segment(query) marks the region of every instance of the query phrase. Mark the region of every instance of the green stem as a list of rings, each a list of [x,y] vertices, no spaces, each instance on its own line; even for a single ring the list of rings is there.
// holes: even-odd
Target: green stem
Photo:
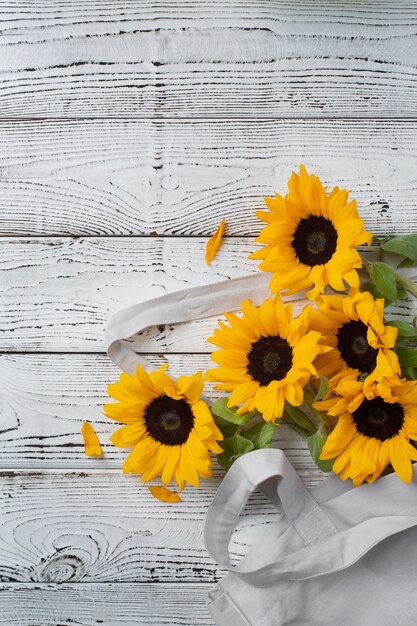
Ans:
[[[398,287],[406,291],[412,295],[417,298],[417,285],[410,280],[396,273],[395,274],[395,279],[397,287]]]
[[[369,275],[370,275],[370,270],[372,263],[368,261],[361,255],[362,263]]]
[[[326,414],[317,409],[313,407],[313,403],[316,396],[316,390],[313,390],[308,383],[304,389],[304,397],[306,402],[311,409],[313,415],[317,421],[316,425],[316,429],[321,430],[322,427],[330,428],[329,424],[329,420]]]
[[[285,406],[284,417],[288,416],[292,422],[310,434],[314,434],[318,428],[316,426],[306,414],[300,409],[291,405],[286,401]]]
[[[286,425],[295,432],[305,439],[307,439],[314,434],[310,431],[303,428],[291,420],[282,419],[281,422],[282,425]]]
[[[236,434],[240,434],[241,432],[245,432],[250,430],[255,426],[264,421],[262,417],[258,415],[250,419],[247,423],[239,425],[237,429],[236,430]]]
[[[317,392],[314,388],[314,392],[309,385],[308,383],[304,388],[304,399],[307,403],[311,407],[317,394]]]

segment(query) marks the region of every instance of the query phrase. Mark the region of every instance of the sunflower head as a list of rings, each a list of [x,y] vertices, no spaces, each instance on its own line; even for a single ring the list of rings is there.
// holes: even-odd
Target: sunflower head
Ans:
[[[133,447],[123,466],[123,471],[127,473],[142,474],[142,483],[161,475],[163,484],[167,485],[173,477],[182,490],[187,482],[198,487],[200,477],[209,477],[211,473],[210,450],[216,454],[223,451],[217,442],[223,438],[215,423],[207,406],[200,398],[204,384],[202,373],[198,372],[192,376],[181,376],[175,383],[165,372],[166,364],[157,371],[148,374],[140,365],[132,376],[122,372],[118,382],[108,386],[108,394],[118,402],[104,405],[105,415],[126,425],[109,437],[117,447]]]
[[[273,198],[266,198],[265,202],[270,212],[258,211],[257,216],[267,224],[255,241],[266,245],[263,248],[251,254],[250,258],[261,260],[260,269],[273,273],[270,286],[273,293],[286,290],[288,295],[313,286],[307,294],[308,298],[315,299],[329,284],[334,290],[342,291],[346,288],[344,282],[353,287],[359,287],[359,278],[356,270],[362,266],[361,258],[354,247],[371,243],[372,235],[364,230],[363,222],[358,215],[355,201],[348,202],[348,192],[336,187],[328,194],[315,174],[308,175],[305,168],[300,166],[300,175],[293,173],[288,185],[288,193],[284,198],[278,194]]]
[[[220,328],[215,330],[209,341],[222,349],[212,353],[212,359],[220,366],[207,372],[206,380],[217,383],[216,388],[232,392],[228,402],[229,407],[241,405],[238,414],[257,409],[266,421],[272,421],[283,416],[285,399],[294,406],[299,406],[303,401],[303,389],[312,375],[317,374],[313,361],[319,353],[323,352],[328,348],[319,345],[320,333],[308,329],[310,308],[306,307],[299,317],[293,319],[291,303],[285,307],[280,297],[266,299],[258,308],[249,300],[242,302],[242,317],[232,313],[225,313],[229,326],[220,321]]]
[[[352,478],[354,485],[360,485],[363,481],[374,482],[390,463],[402,481],[410,483],[412,475],[412,461],[417,461],[417,450],[409,441],[417,439],[417,381],[407,381],[393,377],[380,383],[343,380],[335,390],[340,396],[314,403],[315,408],[327,411],[329,415],[338,416],[337,424],[326,440],[320,459],[325,460],[335,459],[333,470],[343,479]]]
[[[325,344],[331,347],[330,351],[319,356],[315,362],[318,372],[328,378],[330,389],[335,387],[344,378],[356,379],[360,376],[370,376],[373,381],[380,382],[384,379],[400,374],[400,367],[397,355],[392,349],[395,345],[398,330],[391,326],[384,326],[384,299],[374,299],[370,293],[351,290],[349,296],[335,295],[319,297],[316,303],[319,310],[312,310],[310,317],[310,328],[321,333]]]

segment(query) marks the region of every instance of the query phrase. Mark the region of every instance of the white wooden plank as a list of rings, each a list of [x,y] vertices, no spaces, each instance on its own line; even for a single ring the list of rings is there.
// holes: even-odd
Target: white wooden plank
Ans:
[[[2,307],[0,311],[0,350],[5,351],[61,351],[104,352],[104,327],[110,315],[123,307],[187,287],[213,283],[230,278],[258,272],[256,262],[248,259],[249,252],[255,248],[248,238],[229,238],[224,241],[214,262],[207,267],[204,260],[205,239],[176,237],[162,238],[101,238],[71,239],[67,238],[15,239],[3,240],[0,253]],[[211,352],[212,346],[206,341],[222,316],[216,316],[206,320],[173,326],[153,327],[133,343],[141,352]],[[395,309],[402,318],[416,314],[415,303],[399,303]]]
[[[1,248],[3,259],[0,265],[3,275],[0,287],[3,303],[0,316],[2,332],[0,341],[2,350],[104,351],[104,328],[110,313],[128,305],[193,285],[210,284],[229,277],[256,272],[256,263],[247,259],[250,246],[248,241],[232,239],[225,243],[216,263],[207,266],[204,260],[205,240],[197,238],[103,238],[73,239],[35,239],[3,241]],[[142,351],[165,351],[165,338],[160,341],[159,330],[152,329],[149,341],[140,342]],[[200,339],[190,351],[198,352],[203,342],[205,351],[209,350],[200,326],[196,325]],[[186,337],[180,330],[185,342],[190,346],[195,340]],[[180,342],[172,344],[174,352],[181,350]],[[162,328],[163,337],[172,331]],[[212,330],[216,324],[214,319],[210,322]]]
[[[60,626],[71,624],[79,626],[130,626],[210,626],[214,624],[207,608],[207,594],[213,585],[208,583],[190,584],[161,583],[157,584],[119,583],[25,584],[0,584],[0,623],[9,626]]]
[[[137,477],[121,475],[118,471],[57,472],[57,471],[22,472],[0,471],[0,582],[7,582],[153,582],[213,582],[225,574],[209,557],[203,544],[203,530],[205,515],[222,476],[219,472],[210,480],[205,480],[198,489],[186,487],[182,502],[168,505],[153,499],[146,486],[140,484]],[[264,527],[276,519],[275,509],[259,491],[251,496],[230,544],[230,552],[233,558],[239,560],[251,546],[261,541]],[[322,479],[315,474],[312,484]]]
[[[76,354],[56,355],[18,354],[2,354],[0,358],[0,393],[1,411],[0,444],[0,468],[75,468],[120,469],[128,451],[116,448],[109,442],[109,436],[120,425],[103,416],[102,405],[110,400],[106,393],[107,385],[117,379],[120,372],[105,355]],[[280,427],[276,437],[276,446],[282,448],[300,473],[311,480],[319,475],[302,440],[294,432]],[[149,357],[156,367],[165,362],[169,363],[169,371],[175,376],[190,374],[200,370],[204,371],[213,364],[208,355],[171,355]],[[104,453],[102,458],[89,458],[85,456],[80,427],[84,420],[90,421],[98,434]],[[220,392],[212,390],[213,384],[206,384],[206,396],[213,398],[220,397]]]
[[[162,0],[104,2],[79,0],[65,5],[43,0],[29,5],[24,2],[3,3],[1,9],[0,113],[3,117],[156,116],[356,116],[408,116],[416,114],[416,15],[414,2],[408,0],[380,0],[373,2],[342,0],[333,6],[325,0],[252,0],[248,3],[232,0],[166,2]]]
[[[202,121],[84,121],[71,122],[0,122],[0,233],[16,235],[129,235],[133,234],[192,235],[212,235],[222,217],[227,217],[227,235],[256,235],[261,227],[254,211],[264,207],[263,197],[285,191],[289,176],[302,162],[332,188],[335,184],[350,189],[369,228],[379,234],[392,230],[400,233],[417,228],[416,198],[417,188],[417,129],[413,122],[348,120]]]

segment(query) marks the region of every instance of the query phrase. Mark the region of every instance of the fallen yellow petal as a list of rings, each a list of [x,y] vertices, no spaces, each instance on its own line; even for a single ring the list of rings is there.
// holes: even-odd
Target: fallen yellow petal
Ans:
[[[215,257],[223,236],[224,229],[227,221],[223,219],[220,224],[218,228],[212,237],[208,241],[206,245],[206,249],[205,260],[208,265]]]
[[[86,456],[93,457],[97,457],[102,455],[102,449],[99,440],[95,431],[92,425],[88,422],[84,422],[81,428],[81,432],[83,437]]]
[[[164,502],[178,502],[182,501],[181,497],[175,492],[162,486],[148,486],[149,491],[150,491],[154,498]]]

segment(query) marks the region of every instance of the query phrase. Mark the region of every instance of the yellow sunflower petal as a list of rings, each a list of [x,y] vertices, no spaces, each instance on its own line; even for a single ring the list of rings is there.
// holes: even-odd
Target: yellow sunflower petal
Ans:
[[[367,482],[371,483],[381,476],[381,475],[388,465],[389,463],[389,448],[386,444],[385,446],[380,444],[377,450],[377,457],[375,461],[375,467],[373,472],[366,478]]]
[[[364,230],[363,222],[359,217],[354,200],[349,202],[347,191],[335,188],[328,194],[317,176],[308,174],[305,167],[301,164],[299,176],[294,171],[288,183],[288,194],[284,197],[276,194],[275,198],[266,198],[265,203],[271,213],[262,212],[257,215],[267,224],[255,241],[266,246],[252,254],[250,258],[261,259],[260,269],[273,273],[270,285],[272,292],[285,290],[285,294],[291,294],[303,289],[313,286],[307,293],[308,298],[315,299],[329,283],[334,289],[343,290],[345,281],[352,286],[359,287],[357,269],[362,265],[356,247],[370,242],[371,234]]]
[[[169,484],[176,469],[179,461],[180,455],[180,446],[172,446],[163,470],[161,475],[162,481],[165,486]]]
[[[209,425],[211,429],[214,426],[216,431],[218,430],[215,424],[210,410],[207,405],[203,400],[199,400],[199,401],[193,404],[191,408],[195,418],[195,422],[199,425]]]
[[[125,460],[122,467],[123,473],[128,473],[139,474],[145,471],[153,464],[158,448],[158,443],[151,438],[147,437],[136,444],[133,449]]]
[[[283,411],[284,399],[278,387],[272,383],[268,387],[268,392],[264,396],[264,401],[262,405],[262,413],[264,420],[268,422],[273,421],[277,417],[281,417]],[[276,415],[276,411],[281,412],[281,415]]]
[[[143,369],[139,364],[136,370],[136,377],[138,378],[141,388],[142,398],[148,401],[154,398],[163,393],[163,386],[168,385],[170,380],[169,377],[163,378],[164,382],[160,381],[159,376],[154,377],[154,381],[163,383],[161,385],[155,386],[149,373]],[[166,364],[161,367],[159,371],[163,375],[165,369],[167,366]]]
[[[178,378],[175,385],[177,390],[189,403],[193,404],[198,401],[203,390],[204,385],[204,381],[203,376],[201,371],[191,376],[182,376]]]
[[[398,476],[406,483],[410,483],[412,476],[412,465],[405,446],[405,440],[402,441],[400,437],[393,437],[390,442],[390,460],[393,467]]]
[[[154,498],[166,503],[181,502],[182,500],[180,496],[175,492],[162,486],[148,486],[148,488]]]
[[[146,428],[145,424],[141,422],[137,422],[126,426],[115,431],[110,437],[110,441],[117,447],[129,447],[136,444],[143,436],[146,432]]]
[[[149,462],[147,469],[143,473],[141,479],[142,482],[147,482],[162,474],[165,465],[168,460],[172,446],[168,446],[163,444],[158,446],[152,459],[152,462]]]
[[[136,423],[142,416],[145,409],[147,405],[146,403],[138,403],[134,405],[127,407],[122,403],[110,403],[103,406],[103,410],[105,415],[109,418],[124,424],[129,424]]]
[[[320,458],[323,460],[329,460],[339,455],[350,443],[355,436],[357,432],[350,414],[344,414],[340,416],[336,425],[332,432],[328,436],[323,447]]]
[[[295,383],[295,384],[287,387],[286,398],[292,406],[299,406],[303,403],[304,395],[303,387],[299,384]]]
[[[227,405],[229,407],[234,407],[249,399],[253,397],[259,387],[259,382],[251,380],[247,382],[243,383],[236,386],[229,398]]]
[[[165,387],[171,387],[174,383],[172,379],[165,373],[166,367],[167,369],[167,364],[163,364],[158,370],[150,372],[148,375],[151,382],[154,388],[158,395],[163,395]]]
[[[92,425],[88,422],[84,422],[81,428],[81,432],[83,437],[84,443],[85,452],[86,456],[93,457],[98,457],[102,455],[102,449],[97,435]]]
[[[171,385],[163,387],[164,394],[171,398],[175,400],[181,400],[182,398],[182,394],[178,392],[174,384],[169,384]]]
[[[178,470],[183,478],[190,484],[195,487],[199,487],[199,478],[198,473],[196,468],[196,464],[191,448],[188,446],[182,446],[181,451],[179,465]]]
[[[206,245],[206,251],[205,258],[206,264],[209,264],[215,257],[221,242],[223,235],[224,230],[227,220],[223,219],[220,224],[213,236],[209,239]]]

